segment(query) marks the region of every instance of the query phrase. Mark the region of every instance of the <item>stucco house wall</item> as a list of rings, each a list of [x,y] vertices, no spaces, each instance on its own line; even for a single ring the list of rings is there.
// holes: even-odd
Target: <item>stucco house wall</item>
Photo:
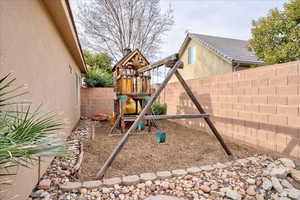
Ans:
[[[54,21],[46,3],[39,0],[2,0],[0,3],[0,76],[2,77],[11,71],[16,79],[16,85],[26,85],[29,94],[22,98],[32,101],[34,106],[42,105],[42,110],[56,112],[65,124],[65,128],[61,135],[63,137],[67,137],[80,118],[80,87],[75,86],[81,73],[79,69],[79,58],[75,56],[74,51],[66,42],[62,37],[63,33]],[[25,168],[14,169],[18,176],[11,176],[10,179],[13,180],[12,185],[7,188],[0,188],[0,190],[8,190],[5,192],[0,191],[0,199],[9,199],[14,196],[18,196],[13,200],[22,200],[27,199],[32,189],[38,180],[38,172],[37,165],[29,169]],[[62,9],[66,9],[64,0],[53,0],[52,2],[47,1],[54,6],[60,5]],[[41,168],[41,175],[50,164],[51,158],[43,160]],[[65,23],[65,31],[69,25]]]
[[[179,70],[182,75],[186,80],[207,77],[209,76],[223,74],[228,72],[232,72],[232,64],[226,61],[222,58],[214,53],[210,50],[205,47],[198,42],[192,39],[190,39],[179,58],[184,64],[184,68]],[[188,64],[188,48],[194,46],[195,46],[196,50],[196,59],[195,64]],[[176,82],[177,80],[175,76],[171,78],[171,82]]]

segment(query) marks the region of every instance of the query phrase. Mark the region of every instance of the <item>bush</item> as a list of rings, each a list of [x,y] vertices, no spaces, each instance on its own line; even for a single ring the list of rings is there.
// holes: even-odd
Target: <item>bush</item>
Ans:
[[[94,54],[86,50],[84,50],[84,57],[85,61],[88,66],[93,66],[103,70],[111,73],[112,71],[112,60],[108,55],[104,53],[100,53]]]
[[[84,80],[86,86],[89,87],[112,87],[113,85],[113,79],[112,74],[104,70],[97,67],[88,67],[86,76]]]
[[[162,115],[166,114],[167,110],[167,104],[163,104],[157,103],[155,104],[153,104],[151,108],[152,110],[152,114],[157,115]]]

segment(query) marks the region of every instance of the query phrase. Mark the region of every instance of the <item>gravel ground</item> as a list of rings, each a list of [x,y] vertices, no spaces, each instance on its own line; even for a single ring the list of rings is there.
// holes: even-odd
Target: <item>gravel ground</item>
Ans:
[[[214,200],[229,199],[238,200],[242,199],[249,200],[270,200],[300,200],[300,192],[299,188],[300,182],[300,166],[292,160],[285,158],[275,159],[265,155],[253,155],[250,157],[233,161],[215,164],[210,167],[201,167],[200,165],[188,166],[189,167],[199,167],[203,170],[194,174],[189,174],[184,176],[174,177],[162,180],[148,181],[129,186],[119,185],[115,185],[112,187],[107,187],[101,186],[94,189],[81,188],[80,190],[75,190],[68,192],[64,192],[59,188],[59,184],[77,180],[75,176],[71,174],[70,169],[75,165],[79,152],[77,149],[73,154],[65,158],[56,158],[41,179],[40,184],[32,193],[31,197],[35,200],[41,199],[48,200],[100,200],[104,199],[129,200],[140,200],[159,195],[165,195],[177,197],[183,199],[190,199],[200,200],[209,199]],[[85,141],[89,137],[89,125],[82,123],[74,132],[70,140],[79,141],[77,140]],[[46,184],[41,185],[42,181]],[[78,142],[77,147],[80,147]]]
[[[142,134],[137,133],[131,136],[118,155],[105,175],[106,177],[110,177],[137,174],[147,172],[185,168],[192,166],[197,166],[228,161],[228,158],[216,138],[212,134],[188,128],[170,121],[163,120],[158,122],[161,130],[167,132],[167,142],[164,144],[157,144],[155,136],[155,128],[152,134]],[[84,160],[82,165],[80,174],[81,180],[93,180],[98,171],[110,154],[120,140],[122,136],[116,136],[108,137],[107,134],[112,124],[108,123],[101,123],[100,127],[96,128],[95,139],[84,144]],[[243,158],[254,154],[254,151],[243,146],[227,142],[228,146],[233,152],[236,158]]]
[[[69,200],[73,199],[80,200],[91,200],[112,199],[121,200],[126,199],[134,200],[145,199],[150,196],[163,195],[173,196],[184,199],[204,200],[209,199],[224,200],[228,199],[239,200],[243,199],[248,200],[265,200],[263,199],[272,200],[300,200],[300,190],[297,189],[300,178],[300,171],[296,170],[299,166],[295,166],[293,160],[285,159],[274,160],[270,157],[257,155],[244,159],[240,159],[235,161],[217,165],[218,167],[204,170],[193,175],[188,175],[161,180],[149,181],[130,186],[118,185],[114,185],[114,187],[101,187],[94,189],[88,189],[82,188],[78,191],[64,192],[59,189],[49,192],[45,199],[58,200]]]

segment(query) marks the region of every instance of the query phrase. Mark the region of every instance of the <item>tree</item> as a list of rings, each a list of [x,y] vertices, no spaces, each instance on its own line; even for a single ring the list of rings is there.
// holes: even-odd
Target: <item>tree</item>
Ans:
[[[86,75],[84,79],[85,85],[88,87],[112,87],[113,85],[113,79],[111,71],[110,73],[106,71],[95,66],[90,66],[87,68],[87,72]]]
[[[84,82],[87,87],[111,87],[113,86],[112,67],[112,61],[110,57],[106,54],[105,53],[93,54],[86,50],[84,52],[84,57],[87,64],[87,72],[85,75]]]
[[[9,175],[15,175],[9,173],[7,169],[17,166],[30,167],[33,163],[30,161],[35,161],[38,156],[65,156],[70,150],[71,145],[59,138],[58,131],[62,128],[62,124],[56,119],[54,115],[50,113],[46,114],[41,113],[39,108],[32,111],[30,103],[15,102],[16,98],[25,94],[27,92],[18,92],[22,87],[11,88],[16,78],[10,78],[10,74],[9,74],[0,79],[0,172],[1,177],[0,184],[6,184],[10,181],[5,177]],[[15,105],[17,109],[12,109]]]
[[[155,57],[159,51],[159,48],[162,42],[162,36],[169,31],[174,23],[171,9],[170,8],[164,13],[162,13],[159,7],[160,0],[93,0],[89,1],[82,1],[78,6],[77,18],[81,32],[80,36],[82,41],[87,44],[89,48],[97,52],[105,52],[116,61],[120,59],[125,54],[124,49],[128,48],[133,49],[137,48],[150,59]]]
[[[103,53],[93,54],[86,50],[84,50],[84,55],[85,61],[88,66],[93,66],[103,70],[111,73],[112,71],[112,61],[110,57],[107,54]]]
[[[262,17],[257,20],[252,22],[253,27],[251,31],[252,33],[252,38],[249,44],[249,49],[254,51],[257,57],[262,60],[269,64],[282,63],[290,61],[299,60],[300,58],[300,0],[292,0],[288,3],[284,4],[284,8],[281,12],[277,9],[271,9],[267,17]]]

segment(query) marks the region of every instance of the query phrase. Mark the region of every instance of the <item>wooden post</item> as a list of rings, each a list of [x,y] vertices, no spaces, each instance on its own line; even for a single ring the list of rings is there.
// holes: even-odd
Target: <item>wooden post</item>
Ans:
[[[205,114],[205,112],[204,110],[196,98],[187,84],[183,78],[178,71],[175,71],[175,74],[178,79],[182,85],[188,95],[197,108],[200,113],[201,114]],[[228,155],[232,155],[231,151],[229,149],[225,143],[222,137],[217,130],[209,117],[205,117],[204,119],[220,143],[227,154]]]
[[[151,131],[152,125],[152,121],[151,120],[147,120],[148,128],[148,133],[152,132]]]
[[[118,115],[116,120],[113,126],[110,130],[108,134],[109,135],[111,135],[116,128],[120,125],[121,117],[121,115]]]
[[[179,67],[183,66],[183,63],[181,61],[177,61],[174,66],[170,69],[165,79],[161,85],[156,91],[153,96],[143,109],[138,117],[131,126],[118,144],[113,151],[100,170],[97,174],[96,177],[99,178],[103,178],[104,175],[107,169],[111,164],[126,142],[129,136],[129,134],[137,128],[138,124],[143,118],[157,98],[172,76],[177,70]]]

